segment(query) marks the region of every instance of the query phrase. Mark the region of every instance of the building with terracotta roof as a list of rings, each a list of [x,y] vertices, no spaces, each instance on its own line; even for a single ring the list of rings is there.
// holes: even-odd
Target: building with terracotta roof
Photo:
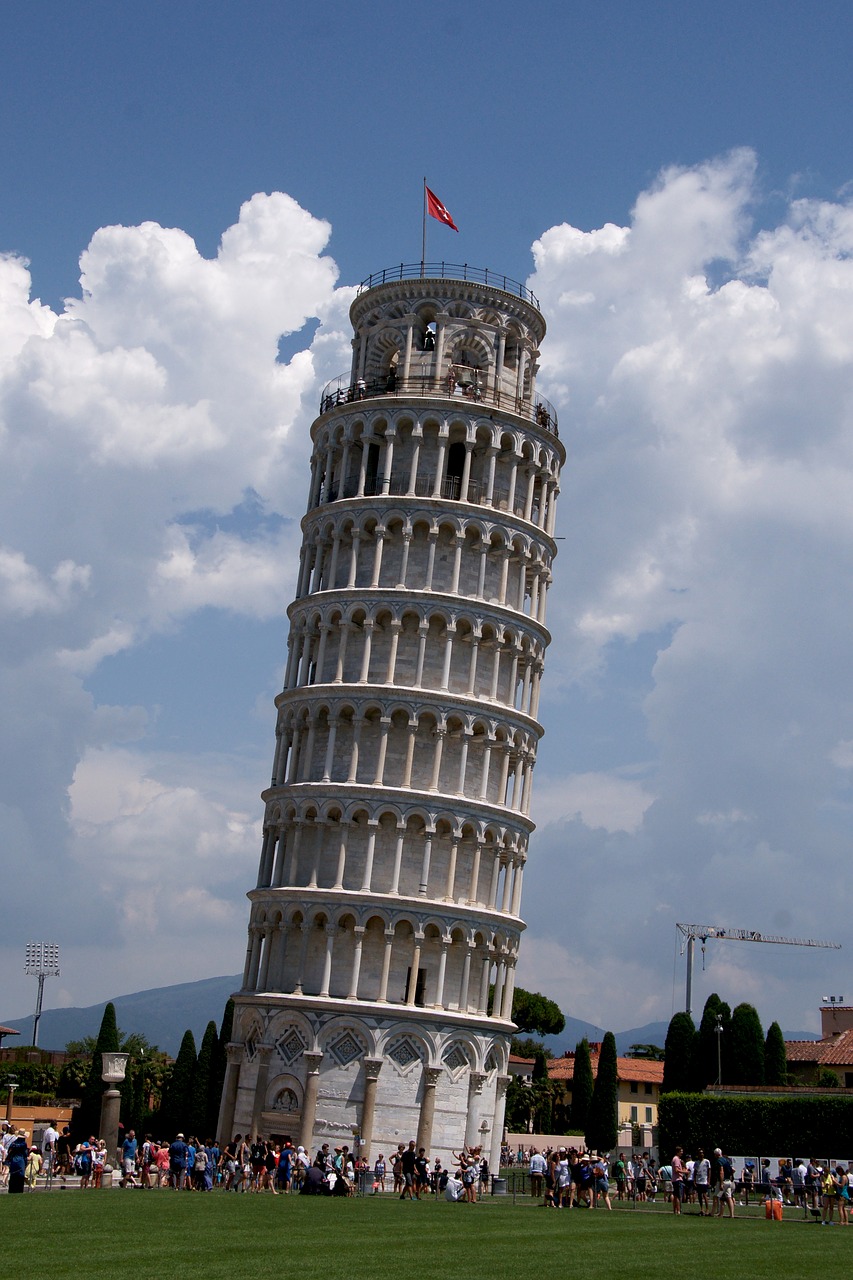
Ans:
[[[827,1068],[834,1071],[843,1087],[853,1089],[853,1006],[831,1005],[821,1007],[821,1040],[785,1041],[788,1070],[793,1083],[803,1084],[813,1083],[822,1069]]]
[[[658,1106],[663,1076],[664,1062],[640,1058],[618,1057],[617,1062],[618,1082],[617,1101],[619,1129],[623,1131],[637,1125],[650,1131],[658,1122]],[[560,1058],[551,1059],[548,1064],[549,1078],[561,1087],[561,1101],[570,1104],[574,1069],[575,1052],[569,1051]],[[599,1042],[591,1042],[590,1052],[593,1077],[597,1074],[601,1046]]]

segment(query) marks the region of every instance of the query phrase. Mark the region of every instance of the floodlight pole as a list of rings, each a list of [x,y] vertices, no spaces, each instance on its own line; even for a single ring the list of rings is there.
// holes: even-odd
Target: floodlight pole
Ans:
[[[46,976],[60,976],[59,961],[59,947],[55,943],[31,942],[26,945],[25,956],[25,973],[29,976],[36,976],[38,980],[37,1003],[34,1017],[32,1045],[38,1047],[38,1032],[43,1004],[44,983]]]

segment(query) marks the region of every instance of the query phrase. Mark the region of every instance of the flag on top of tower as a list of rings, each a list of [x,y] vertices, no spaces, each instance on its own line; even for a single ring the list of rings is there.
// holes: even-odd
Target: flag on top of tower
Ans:
[[[427,201],[427,210],[429,215],[443,223],[458,232],[458,228],[455,224],[448,210],[433,192],[430,188],[425,186]]]

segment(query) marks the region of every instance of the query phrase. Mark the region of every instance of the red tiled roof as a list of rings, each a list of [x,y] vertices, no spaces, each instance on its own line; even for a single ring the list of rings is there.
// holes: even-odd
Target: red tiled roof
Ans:
[[[853,1067],[853,1028],[836,1036],[820,1041],[785,1041],[786,1057],[789,1062],[803,1062],[829,1066],[834,1065]]]
[[[647,1059],[628,1058],[618,1057],[617,1062],[617,1073],[620,1080],[658,1084],[662,1084],[664,1063]],[[548,1060],[548,1072],[551,1079],[569,1082],[573,1079],[574,1069],[574,1055]],[[591,1061],[593,1076],[597,1075],[598,1055],[591,1055]]]
[[[21,1035],[20,1031],[14,1029],[9,1027],[0,1026],[0,1037],[7,1035]]]
[[[535,1058],[527,1058],[512,1054],[509,1054],[509,1062],[521,1065],[522,1064],[531,1066],[535,1065]]]

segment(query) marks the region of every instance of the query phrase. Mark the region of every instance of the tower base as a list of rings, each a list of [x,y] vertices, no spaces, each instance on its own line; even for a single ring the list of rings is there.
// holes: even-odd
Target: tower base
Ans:
[[[446,1166],[464,1146],[481,1148],[493,1169],[499,1165],[508,1074],[509,1028],[484,1018],[482,1030],[472,1031],[470,1016],[437,1015],[406,1006],[385,1006],[381,1017],[372,1005],[289,996],[286,1009],[278,1000],[254,993],[249,997],[235,996],[235,1042],[230,1047],[218,1137],[225,1142],[238,1133],[255,1134],[304,1146],[312,1157],[325,1141],[332,1147],[345,1144],[371,1164],[380,1153],[387,1156],[412,1139]]]

